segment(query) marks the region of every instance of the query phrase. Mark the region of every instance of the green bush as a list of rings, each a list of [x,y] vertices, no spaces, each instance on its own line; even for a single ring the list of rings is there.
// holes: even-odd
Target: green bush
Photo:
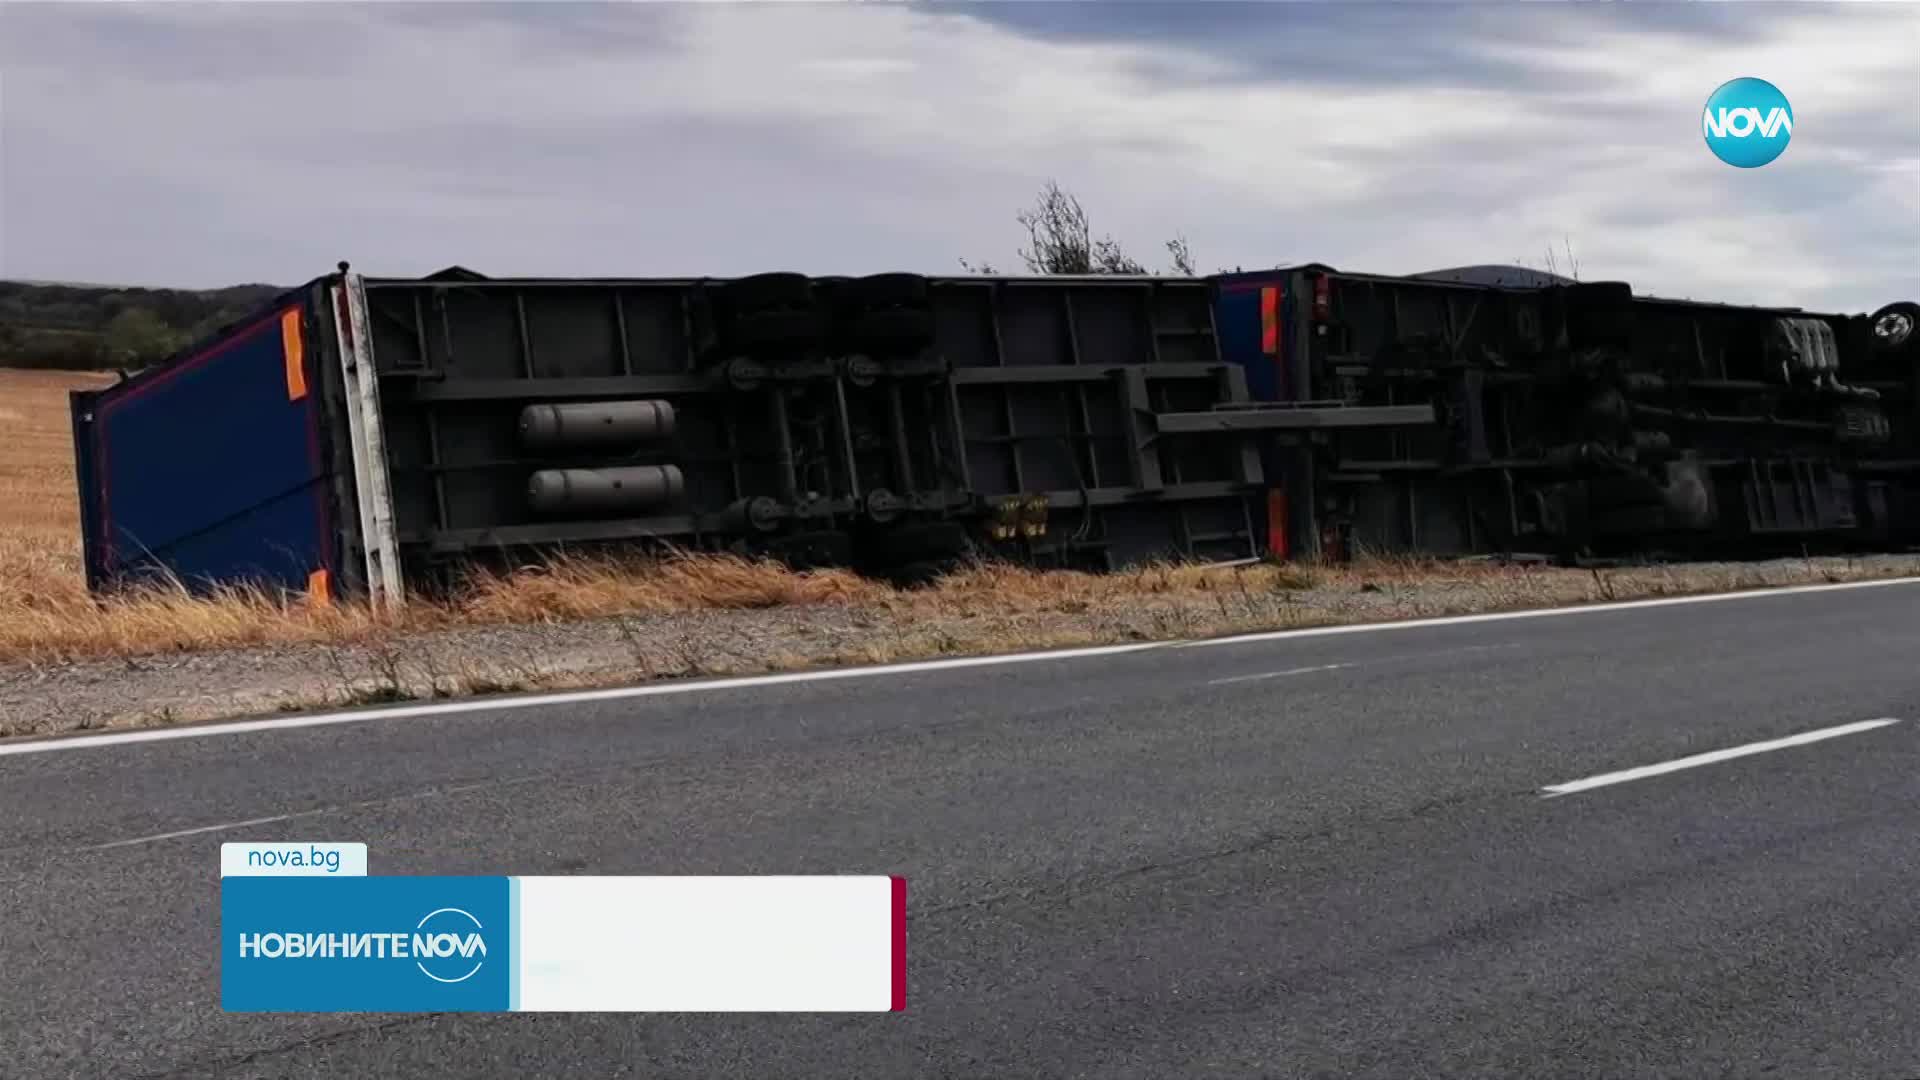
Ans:
[[[98,371],[152,365],[234,323],[285,290],[273,285],[247,285],[207,291],[138,289],[0,282],[0,367]]]

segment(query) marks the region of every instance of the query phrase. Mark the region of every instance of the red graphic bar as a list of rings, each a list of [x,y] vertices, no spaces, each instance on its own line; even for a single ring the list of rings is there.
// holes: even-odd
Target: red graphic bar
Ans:
[[[903,877],[895,876],[891,878],[892,892],[892,998],[891,1011],[904,1011],[906,1006],[907,946],[907,880]]]

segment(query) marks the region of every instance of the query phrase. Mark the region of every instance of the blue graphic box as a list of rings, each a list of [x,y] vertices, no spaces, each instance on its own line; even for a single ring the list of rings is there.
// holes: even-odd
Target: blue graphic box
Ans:
[[[243,1012],[343,1012],[508,1011],[512,1004],[512,883],[509,877],[261,877],[226,877],[221,884],[221,985],[223,1010]]]

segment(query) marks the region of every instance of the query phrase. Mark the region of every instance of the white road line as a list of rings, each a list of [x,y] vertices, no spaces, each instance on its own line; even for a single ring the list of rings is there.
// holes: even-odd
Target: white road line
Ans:
[[[1555,797],[1716,763],[1738,758],[1817,742],[1885,727],[1900,722],[1900,718],[1881,718],[1858,722],[1686,757],[1658,764],[1593,776],[1541,789],[1544,797]]]
[[[1285,677],[1352,667],[1357,665],[1351,663],[1336,663],[1245,675],[1209,680],[1208,685],[1220,685]]]
[[[1518,642],[1502,643],[1459,647],[1385,656],[1374,660],[1346,662],[1311,666],[1221,678],[1209,680],[1208,685],[1220,685],[1299,675],[1317,672],[1393,663],[1402,661],[1419,660],[1469,653],[1513,649],[1521,646]]]
[[[707,691],[746,688],[1092,656],[1104,656],[1164,647],[1169,643],[1155,642],[1035,653],[969,657],[872,667],[840,668],[802,672],[527,695],[301,715],[173,728],[161,728],[0,744],[0,757],[137,743],[167,741],[376,721],[421,718],[683,694]]]
[[[374,808],[479,790],[534,782],[549,779],[545,776],[531,776],[442,787],[378,799],[332,805],[278,815],[226,822],[156,834],[142,836],[81,847],[79,851],[102,851],[230,830],[355,810]]]
[[[995,665],[1106,656],[1167,647],[1184,648],[1446,626],[1635,609],[1920,583],[1920,577],[1876,581],[1793,587],[1530,610],[1278,631],[1199,641],[1138,643],[1041,652],[958,658],[898,664],[671,683],[389,707],[343,712],[329,712],[185,727],[161,728],[0,743],[0,757],[378,721],[448,716],[474,712],[492,712],[821,681],[908,674]]]
[[[1920,583],[1920,576],[1872,581],[1757,589],[1734,592],[1579,605],[1564,607],[1416,619],[1379,623],[1364,623],[1264,632],[1176,643],[1175,648],[1200,648],[1298,638],[1423,628],[1620,611],[1846,590],[1885,587]]]
[[[287,821],[300,817],[311,816],[315,811],[278,815],[217,824],[145,836],[88,846],[80,849],[84,851],[100,851],[186,837],[219,831]]]

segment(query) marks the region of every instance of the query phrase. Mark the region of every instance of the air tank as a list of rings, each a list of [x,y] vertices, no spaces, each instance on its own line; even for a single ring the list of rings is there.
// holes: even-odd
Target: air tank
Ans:
[[[675,413],[670,403],[662,400],[643,399],[571,404],[535,404],[526,406],[520,413],[519,428],[523,445],[532,450],[563,450],[613,446],[630,446],[671,437],[675,426]]]
[[[531,476],[528,487],[529,504],[537,513],[557,515],[599,514],[613,516],[643,510],[678,501],[684,493],[684,479],[680,469],[672,464],[599,469],[575,469],[541,470]]]

